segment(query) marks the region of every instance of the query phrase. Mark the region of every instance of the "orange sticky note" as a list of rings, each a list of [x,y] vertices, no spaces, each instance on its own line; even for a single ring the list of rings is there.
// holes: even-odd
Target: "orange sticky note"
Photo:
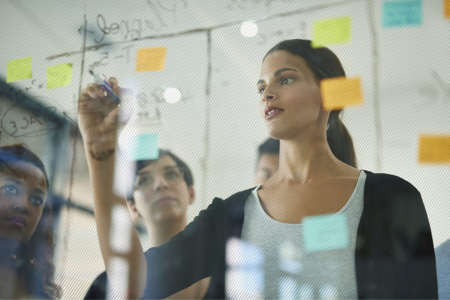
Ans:
[[[144,48],[138,49],[137,56],[136,68],[136,72],[141,72],[160,71],[164,70],[165,66],[166,53],[167,47],[156,47],[152,48]]]
[[[361,80],[359,77],[351,78],[339,77],[334,78],[329,78],[321,80],[320,85],[323,102],[323,108],[330,111],[334,110],[338,110],[342,109],[347,106],[355,106],[362,105],[364,101],[363,98],[363,94],[361,84]]]
[[[421,135],[419,138],[419,163],[425,163],[446,164],[450,163],[450,135]]]
[[[446,18],[450,18],[450,0],[443,0],[444,13],[444,17]]]

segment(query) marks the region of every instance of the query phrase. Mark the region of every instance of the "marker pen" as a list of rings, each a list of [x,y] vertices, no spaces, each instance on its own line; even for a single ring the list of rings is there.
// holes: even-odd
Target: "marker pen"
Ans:
[[[121,103],[120,98],[116,95],[115,94],[111,85],[104,79],[97,74],[90,70],[89,72],[94,78],[95,83],[104,88],[107,92],[118,104],[119,106]]]

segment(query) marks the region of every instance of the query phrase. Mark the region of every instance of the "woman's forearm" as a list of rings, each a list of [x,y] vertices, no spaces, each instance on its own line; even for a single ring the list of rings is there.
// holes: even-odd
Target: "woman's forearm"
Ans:
[[[105,151],[104,154],[100,153],[95,153],[86,148],[86,153],[92,182],[94,197],[94,208],[96,224],[100,246],[106,269],[109,278],[114,281],[113,277],[115,276],[111,260],[119,258],[125,260],[129,267],[128,278],[128,289],[124,291],[129,298],[140,298],[143,294],[145,288],[146,276],[147,270],[143,250],[136,230],[132,223],[132,219],[127,210],[125,200],[118,197],[114,194],[114,151]],[[123,226],[123,224],[130,224],[129,231],[130,237],[124,236],[115,237],[115,240],[130,241],[131,245],[118,248],[112,245],[113,235],[118,232],[112,232],[111,228],[117,228],[117,226],[113,226],[112,222],[120,222],[119,226]],[[113,210],[127,212],[124,214],[120,214],[120,220],[112,220]]]

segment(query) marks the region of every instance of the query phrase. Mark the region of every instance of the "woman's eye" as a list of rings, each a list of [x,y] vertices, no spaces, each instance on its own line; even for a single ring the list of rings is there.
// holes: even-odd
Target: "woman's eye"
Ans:
[[[258,91],[259,94],[262,94],[264,92],[265,88],[259,88]]]
[[[17,195],[18,193],[18,188],[13,185],[7,185],[2,188],[7,192],[7,193]]]
[[[44,203],[44,199],[42,197],[36,196],[34,196],[30,198],[30,202],[34,203],[38,205],[42,205]]]
[[[287,84],[291,83],[293,79],[291,78],[283,78],[282,80],[282,84]]]

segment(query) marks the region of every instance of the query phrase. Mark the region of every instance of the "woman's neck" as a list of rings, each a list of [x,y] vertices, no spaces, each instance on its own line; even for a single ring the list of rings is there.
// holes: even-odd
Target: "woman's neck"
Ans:
[[[161,245],[167,242],[174,236],[186,228],[187,222],[185,218],[180,219],[172,220],[168,220],[164,222],[158,223],[146,223],[147,230],[150,238],[150,247],[156,247]]]
[[[7,238],[0,238],[0,266],[6,266],[11,265],[12,267],[12,256],[14,252],[19,245],[19,243],[15,240]]]
[[[12,260],[12,256],[13,252],[9,249],[5,249],[4,244],[0,248],[0,299],[4,299],[17,298],[18,294],[17,293],[19,289],[18,284],[19,283],[16,270],[15,269]]]
[[[334,156],[328,144],[326,137],[311,136],[288,140],[284,140],[280,141],[280,158],[277,179],[281,181],[292,181],[298,183],[306,183],[313,178],[331,176],[335,175],[342,163]]]

